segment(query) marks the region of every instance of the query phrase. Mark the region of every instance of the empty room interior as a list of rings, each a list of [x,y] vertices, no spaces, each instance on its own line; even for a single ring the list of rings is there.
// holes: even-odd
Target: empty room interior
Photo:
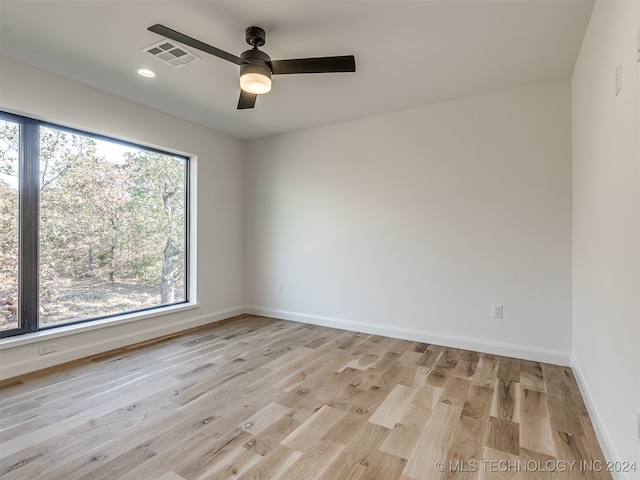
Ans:
[[[636,0],[212,1],[0,1],[0,208],[4,232],[0,244],[0,476],[4,479],[91,480],[320,479],[324,480],[519,479],[640,479],[640,2]]]

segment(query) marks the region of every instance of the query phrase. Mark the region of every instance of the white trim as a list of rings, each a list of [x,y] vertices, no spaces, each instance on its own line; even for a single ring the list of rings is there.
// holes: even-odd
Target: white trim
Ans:
[[[39,356],[29,355],[26,359],[13,362],[3,360],[0,370],[0,379],[6,379],[76,360],[130,345],[209,324],[244,313],[244,308],[237,307],[208,314],[156,325],[137,331],[111,335],[107,334],[103,335],[99,341],[86,342],[48,355]],[[83,333],[93,330],[102,330],[114,332],[123,323],[129,323],[136,320],[140,320],[140,317],[117,323],[112,321],[107,324],[97,325],[93,321],[91,326],[85,328]],[[30,343],[36,343],[51,340],[52,336],[31,337],[20,345],[5,346],[5,351],[9,351],[11,347],[17,348],[28,347]],[[64,332],[56,332],[60,338],[77,335],[81,332],[68,330]],[[147,315],[148,320],[154,315]],[[43,335],[48,332],[38,332]]]
[[[395,326],[382,326],[377,324],[311,315],[256,306],[246,306],[245,313],[301,322],[341,329],[355,331],[435,344],[454,348],[458,348],[511,357],[565,366],[570,366],[570,353],[561,351],[493,341],[489,340],[455,336],[413,329],[402,328]]]
[[[69,325],[63,325],[52,329],[48,329],[36,332],[7,337],[0,339],[0,350],[9,349],[18,346],[67,336],[94,330],[128,323],[145,319],[179,312],[199,307],[197,303],[184,303],[180,304],[146,310],[141,312],[136,312],[80,323]]]
[[[530,360],[567,366],[571,365],[570,354],[560,351],[492,341],[389,326],[325,317],[254,306],[244,306],[224,310],[208,314],[176,321],[169,324],[162,323],[134,332],[128,332],[118,335],[106,335],[98,341],[89,342],[48,355],[31,355],[20,361],[3,361],[0,370],[0,379],[5,379],[141,342],[204,325],[246,313],[316,325],[429,343]],[[63,327],[53,330],[4,339],[0,345],[0,354],[18,348],[48,341],[54,338],[64,338],[95,330],[105,330],[136,321],[153,318],[157,316],[197,308],[195,304],[186,304],[153,311],[122,316],[117,319],[108,319]]]
[[[592,396],[579,364],[574,355],[571,355],[571,367],[574,373],[578,387],[585,403],[588,413],[596,434],[597,439],[602,449],[604,456],[607,461],[614,461],[620,458],[616,453],[611,440],[604,423],[599,414]],[[613,470],[610,472],[614,480],[632,480],[631,474],[627,474]]]

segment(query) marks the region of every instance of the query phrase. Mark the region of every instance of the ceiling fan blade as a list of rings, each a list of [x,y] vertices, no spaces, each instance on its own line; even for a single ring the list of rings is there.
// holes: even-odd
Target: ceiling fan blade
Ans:
[[[356,72],[355,58],[352,54],[343,56],[321,57],[312,58],[277,60],[273,60],[268,62],[274,75],[285,74],[327,73],[344,72]]]
[[[149,27],[148,30],[165,37],[176,41],[204,52],[239,65],[250,63],[241,58],[212,46],[162,25],[157,24]]]
[[[257,94],[248,93],[241,89],[237,109],[249,109],[254,108],[257,98]]]

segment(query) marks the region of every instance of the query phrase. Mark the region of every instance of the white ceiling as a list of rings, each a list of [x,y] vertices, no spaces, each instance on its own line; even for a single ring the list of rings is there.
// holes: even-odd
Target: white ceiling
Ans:
[[[571,75],[593,5],[593,0],[431,0],[413,1],[395,0],[195,1],[0,0],[0,54],[134,101],[244,139],[248,139],[370,116],[504,88]],[[146,28],[158,22],[236,55],[249,48],[244,39],[245,27],[256,24],[267,30],[267,44],[262,48],[274,59],[355,54],[357,73],[276,76],[271,92],[258,98],[255,109],[237,111],[239,66],[199,52],[203,60],[176,70],[139,49],[162,39]],[[134,69],[144,65],[160,73],[153,81],[137,76]]]

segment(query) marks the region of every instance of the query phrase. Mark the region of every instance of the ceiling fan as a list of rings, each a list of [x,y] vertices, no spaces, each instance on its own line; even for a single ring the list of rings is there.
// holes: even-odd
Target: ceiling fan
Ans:
[[[356,72],[355,57],[350,55],[280,60],[273,60],[265,53],[257,48],[265,44],[266,34],[265,30],[256,26],[251,26],[246,29],[245,36],[246,41],[252,48],[242,53],[239,57],[207,44],[160,24],[148,27],[148,30],[183,44],[239,65],[241,71],[240,82],[241,90],[237,109],[254,109],[257,95],[269,92],[271,88],[271,75],[321,73],[348,72]]]

